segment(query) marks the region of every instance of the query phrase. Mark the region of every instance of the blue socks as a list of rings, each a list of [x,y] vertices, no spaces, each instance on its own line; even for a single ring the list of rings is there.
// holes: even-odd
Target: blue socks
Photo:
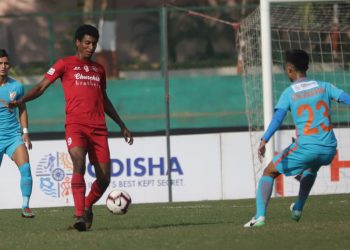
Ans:
[[[26,163],[20,166],[19,165],[20,176],[21,174],[20,186],[22,194],[23,200],[22,208],[29,207],[29,201],[32,191],[32,177],[29,163]]]
[[[273,184],[275,179],[269,176],[262,176],[260,180],[259,181],[257,193],[256,202],[256,213],[255,218],[259,218],[261,216],[265,216],[266,210],[266,208],[270,199],[272,192]]]
[[[313,173],[309,171],[305,170],[303,173],[302,177],[300,180],[300,184],[299,195],[297,201],[296,201],[293,209],[296,210],[302,211],[305,203],[308,197],[312,187],[314,183],[317,176],[317,173]]]
[[[274,178],[267,176],[262,176],[258,183],[258,187],[256,199],[256,213],[255,218],[259,218],[261,216],[265,216],[267,207],[271,196],[274,182]],[[300,181],[300,186],[299,195],[297,201],[296,201],[293,209],[296,210],[302,211],[305,203],[307,199],[317,176],[317,173],[315,173],[305,170]]]

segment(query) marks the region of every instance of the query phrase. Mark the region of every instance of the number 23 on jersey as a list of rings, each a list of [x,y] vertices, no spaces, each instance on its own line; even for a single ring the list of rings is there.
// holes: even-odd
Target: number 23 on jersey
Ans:
[[[316,107],[313,107],[309,104],[304,104],[299,106],[297,110],[297,115],[300,116],[304,113],[302,112],[307,112],[308,116],[303,132],[304,135],[311,135],[318,134],[320,130],[316,127],[311,127],[314,121],[315,117],[315,112],[322,112],[321,108],[324,108],[323,117],[325,117],[328,121],[328,126],[326,125],[322,122],[320,125],[321,129],[326,132],[332,130],[332,126],[331,121],[329,114],[329,108],[326,102],[322,100],[321,100],[316,103]]]

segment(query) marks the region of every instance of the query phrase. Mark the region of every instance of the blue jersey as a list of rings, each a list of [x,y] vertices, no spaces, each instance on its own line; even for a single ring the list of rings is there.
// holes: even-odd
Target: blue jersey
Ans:
[[[332,127],[331,120],[331,101],[332,99],[337,101],[343,90],[337,88],[330,83],[312,80],[303,79],[302,81],[295,82],[290,86],[284,90],[275,108],[276,109],[282,109],[286,111],[290,110],[297,130],[297,142],[298,146],[316,153],[330,153],[330,151],[336,151],[337,143]]]
[[[23,96],[24,92],[23,85],[14,79],[8,77],[8,81],[0,87],[0,140],[5,140],[17,136],[20,131],[20,124],[18,119],[18,115],[17,108],[10,111],[6,105],[11,101],[17,100]]]

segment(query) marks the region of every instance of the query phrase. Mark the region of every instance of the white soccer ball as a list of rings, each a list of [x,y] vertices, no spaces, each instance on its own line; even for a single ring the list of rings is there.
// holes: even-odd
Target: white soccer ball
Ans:
[[[106,205],[108,209],[111,213],[121,215],[126,213],[127,212],[132,200],[131,199],[130,195],[125,191],[121,190],[112,190],[108,195],[106,201]]]

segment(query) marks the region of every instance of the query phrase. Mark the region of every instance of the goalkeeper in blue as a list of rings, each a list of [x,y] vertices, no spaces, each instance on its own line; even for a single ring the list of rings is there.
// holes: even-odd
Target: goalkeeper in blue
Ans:
[[[32,178],[29,161],[29,157],[27,149],[31,149],[32,145],[28,133],[28,118],[25,104],[22,105],[15,109],[11,109],[8,107],[8,103],[18,99],[23,96],[24,90],[23,85],[7,75],[8,74],[10,67],[9,57],[6,51],[0,48],[0,167],[2,162],[4,154],[7,154],[15,163],[18,167],[20,174],[20,187],[23,199],[22,208],[22,218],[32,218],[35,217],[29,207],[29,202],[32,191]]]
[[[272,121],[262,137],[258,150],[258,156],[261,163],[265,153],[265,146],[274,133],[279,129],[288,111],[290,111],[296,127],[296,132],[297,138],[293,143],[273,158],[273,159],[264,170],[263,175],[259,181],[256,199],[256,215],[243,227],[260,227],[265,225],[265,221],[266,211],[271,195],[275,178],[282,174],[286,176],[290,176],[301,175],[299,193],[296,200],[290,207],[292,220],[299,221],[302,215],[303,209],[312,187],[315,181],[319,168],[324,165],[329,165],[336,153],[337,143],[332,127],[331,120],[331,99],[350,106],[350,95],[342,90],[327,82],[323,82],[307,78],[306,73],[308,69],[309,57],[305,51],[296,49],[292,49],[285,52],[285,71],[292,84],[282,93],[276,106]]]

